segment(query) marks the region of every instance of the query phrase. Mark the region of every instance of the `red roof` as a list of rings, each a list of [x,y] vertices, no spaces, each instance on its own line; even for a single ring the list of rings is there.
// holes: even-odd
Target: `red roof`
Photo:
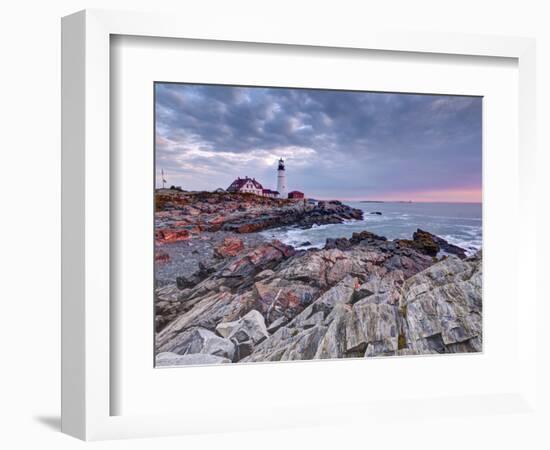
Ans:
[[[257,181],[254,179],[247,177],[243,178],[238,178],[232,182],[230,186],[228,187],[227,191],[231,192],[235,192],[239,190],[248,182],[252,183],[253,186],[257,189],[263,190],[263,186]]]

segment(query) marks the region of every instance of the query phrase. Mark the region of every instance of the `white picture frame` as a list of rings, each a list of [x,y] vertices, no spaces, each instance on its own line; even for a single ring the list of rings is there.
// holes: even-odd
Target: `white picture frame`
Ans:
[[[113,319],[110,301],[112,295],[110,181],[114,175],[111,170],[110,95],[110,40],[113,35],[169,38],[246,43],[295,45],[305,48],[360,49],[418,54],[442,54],[509,58],[517,60],[519,83],[518,111],[519,155],[518,211],[522,218],[521,227],[527,230],[535,228],[534,202],[532,178],[535,162],[535,43],[533,39],[432,33],[421,34],[379,30],[338,29],[337,35],[314,29],[275,29],[259,22],[205,24],[184,16],[88,10],[65,17],[62,23],[62,124],[62,215],[62,430],[66,433],[87,440],[155,436],[262,427],[253,420],[243,427],[236,421],[228,421],[224,428],[221,415],[191,417],[188,413],[113,415],[112,394],[116,386],[112,378],[111,367],[113,355],[111,338],[117,325]],[[415,414],[429,404],[436,405],[443,414],[497,414],[505,409],[520,414],[537,412],[536,351],[532,344],[521,346],[519,378],[511,391],[485,396],[479,394],[461,398],[433,398],[420,401],[405,399],[400,414]],[[536,309],[537,296],[534,286],[536,244],[534,240],[518,248],[517,282],[526,286],[517,316],[518,337],[523,342],[536,342],[536,319],[528,312]],[[365,417],[388,414],[392,407],[384,402],[347,404],[345,412],[334,404],[319,412],[318,405],[306,405],[292,412],[284,411],[285,419],[272,421],[271,426],[327,424],[336,418]]]

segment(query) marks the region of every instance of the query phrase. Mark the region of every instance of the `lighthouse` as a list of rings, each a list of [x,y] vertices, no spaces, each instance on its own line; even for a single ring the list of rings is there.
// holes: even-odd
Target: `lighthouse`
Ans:
[[[279,193],[280,198],[287,198],[287,191],[286,176],[284,162],[282,158],[281,157],[278,163],[277,180],[277,190]]]

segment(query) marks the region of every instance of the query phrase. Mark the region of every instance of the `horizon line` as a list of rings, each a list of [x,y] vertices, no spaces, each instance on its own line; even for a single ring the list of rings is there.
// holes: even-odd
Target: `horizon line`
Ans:
[[[346,199],[334,198],[330,199],[320,198],[317,200],[334,200],[352,202],[377,203],[444,203],[467,204],[482,204],[482,201],[455,201],[435,200],[431,201],[427,200],[362,200]],[[316,197],[313,198],[317,199]]]

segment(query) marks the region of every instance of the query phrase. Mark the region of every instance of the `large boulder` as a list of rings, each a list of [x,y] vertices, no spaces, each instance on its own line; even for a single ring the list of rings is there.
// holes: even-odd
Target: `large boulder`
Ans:
[[[287,319],[293,317],[300,312],[316,298],[320,289],[316,286],[302,281],[290,281],[284,278],[279,278],[271,277],[268,279],[259,281],[254,284],[254,292],[256,296],[255,308],[263,314],[266,319],[266,322],[270,324],[276,320],[286,317]]]
[[[466,251],[460,247],[449,243],[449,242],[442,238],[426,231],[417,228],[417,231],[413,233],[413,239],[411,240],[403,239],[395,241],[402,247],[407,247],[415,249],[427,255],[434,257],[438,255],[440,251],[457,256],[462,259],[466,258]]]
[[[424,232],[424,231],[419,229],[413,233],[413,245],[418,249],[430,256],[436,256],[440,249],[439,243],[437,241],[431,233]]]
[[[409,279],[404,283],[399,307],[406,319],[405,335],[407,348],[418,354],[433,352],[477,352],[482,350],[482,260],[474,258],[463,260],[453,256],[445,259]]]
[[[264,340],[269,337],[264,318],[257,310],[252,310],[239,320],[228,322],[221,322],[216,328],[216,332],[234,344],[236,351],[235,359],[239,360],[252,353],[254,346],[260,343]]]
[[[326,332],[319,343],[315,356],[316,359],[320,359],[350,357],[361,357],[364,355],[367,345],[366,339],[363,330],[352,305],[344,303],[337,303],[323,323],[328,327]]]
[[[255,344],[260,342],[269,336],[263,316],[257,310],[252,310],[241,318],[235,321],[229,322],[222,322],[216,327],[216,331],[225,338],[231,339],[235,338],[239,341],[250,340]]]
[[[440,237],[423,230],[419,229],[413,234],[413,240],[431,240],[439,246],[440,250],[448,254],[457,256],[461,259],[465,259],[467,257],[466,250],[456,245],[450,243],[444,239]]]
[[[285,245],[279,241],[275,240],[269,243],[262,244],[248,252],[244,254],[236,260],[232,262],[222,270],[218,277],[225,279],[224,284],[230,287],[238,287],[242,285],[248,286],[252,284],[255,275],[267,269],[272,269],[277,266],[280,262],[294,255],[295,252],[292,246]]]
[[[203,328],[192,328],[177,335],[172,339],[157,349],[161,352],[169,352],[181,355],[201,353],[222,357],[233,360],[235,353],[235,347],[231,340],[222,338],[211,331]]]
[[[279,361],[296,360],[305,360],[314,358],[320,341],[326,332],[327,327],[321,325],[311,328],[303,329],[284,327],[280,328],[270,337],[255,347],[253,353],[242,360],[244,362]]]
[[[366,352],[365,356],[374,356],[391,355],[398,350],[400,325],[400,321],[398,307],[384,302],[378,302],[377,296],[371,296],[355,304],[354,309],[365,337],[366,347],[365,345]]]

